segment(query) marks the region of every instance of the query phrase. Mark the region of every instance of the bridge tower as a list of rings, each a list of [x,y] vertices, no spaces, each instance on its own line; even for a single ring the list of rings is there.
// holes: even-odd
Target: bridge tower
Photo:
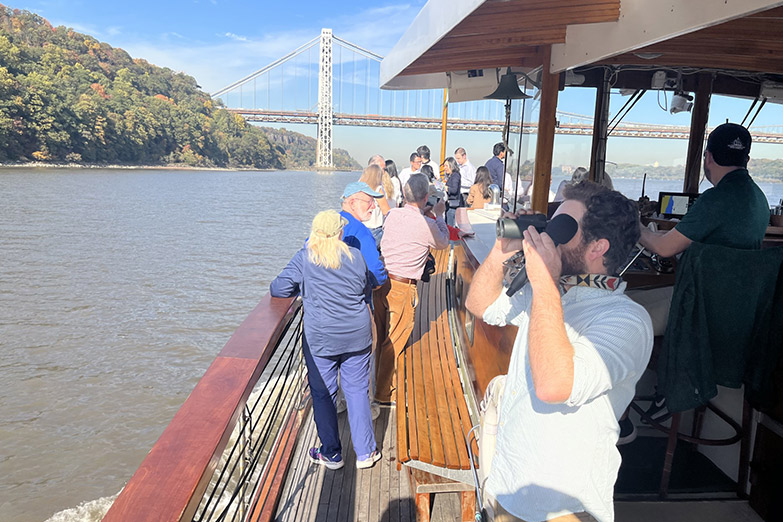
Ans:
[[[332,29],[322,29],[320,41],[318,108],[317,144],[316,161],[316,167],[327,168],[333,168],[332,143],[333,108],[332,101]]]

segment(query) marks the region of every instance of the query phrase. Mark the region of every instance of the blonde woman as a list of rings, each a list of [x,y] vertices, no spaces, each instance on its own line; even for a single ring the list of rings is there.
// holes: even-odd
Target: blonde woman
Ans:
[[[307,245],[295,254],[290,262],[270,285],[270,294],[274,297],[291,297],[302,293],[304,330],[302,346],[307,367],[313,405],[313,413],[321,446],[309,448],[309,457],[312,462],[333,470],[344,467],[335,403],[338,387],[338,374],[347,405],[352,442],[357,456],[356,467],[360,469],[372,467],[381,457],[374,435],[368,391],[371,362],[372,326],[369,306],[371,302],[371,285],[368,270],[361,252],[342,241],[343,228],[347,221],[333,209],[317,213],[313,221]]]
[[[384,175],[385,173],[382,168],[374,163],[364,169],[359,181],[367,183],[372,190],[383,193],[385,197],[376,199],[376,205],[369,219],[363,222],[372,233],[379,247],[383,231],[382,227],[384,218],[391,208],[387,198],[392,198],[394,194],[394,188],[388,174]]]

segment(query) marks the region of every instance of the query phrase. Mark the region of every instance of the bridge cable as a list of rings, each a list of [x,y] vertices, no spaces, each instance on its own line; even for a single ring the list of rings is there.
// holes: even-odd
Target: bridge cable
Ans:
[[[365,55],[365,57],[373,59],[377,61],[382,61],[384,57],[370,51],[362,48],[352,43],[346,41],[336,36],[333,36],[333,39],[341,43],[346,47],[358,53]]]
[[[211,94],[212,97],[218,97],[255,78],[284,62],[296,55],[301,53],[314,45],[320,42],[320,36],[308,42],[291,52],[268,65],[241,79]]]

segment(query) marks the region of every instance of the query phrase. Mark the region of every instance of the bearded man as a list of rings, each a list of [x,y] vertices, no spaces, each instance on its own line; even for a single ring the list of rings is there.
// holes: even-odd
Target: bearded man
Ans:
[[[557,247],[549,236],[529,226],[522,240],[498,239],[472,281],[465,307],[489,324],[501,326],[512,324],[518,327],[501,404],[495,454],[486,484],[487,508],[496,521],[592,521],[609,522],[613,520],[613,489],[621,459],[616,447],[619,431],[618,420],[634,396],[636,383],[645,369],[652,349],[653,338],[650,317],[644,309],[624,295],[625,284],[616,275],[639,237],[637,206],[621,194],[587,181],[570,187],[555,215],[568,214],[579,224],[574,238]],[[524,250],[528,283],[510,298],[504,288],[504,262],[517,251]]]

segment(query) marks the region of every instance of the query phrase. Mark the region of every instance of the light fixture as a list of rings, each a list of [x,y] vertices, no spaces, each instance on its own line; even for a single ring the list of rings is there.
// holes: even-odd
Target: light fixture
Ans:
[[[670,109],[670,113],[674,114],[685,111],[691,111],[693,104],[692,99],[694,98],[690,95],[682,92],[676,92],[672,97]]]
[[[509,150],[508,143],[508,137],[510,130],[511,100],[516,99],[529,99],[530,96],[521,91],[519,87],[516,75],[511,72],[511,67],[508,67],[506,73],[501,78],[497,88],[494,92],[484,97],[488,99],[505,100],[505,124],[503,132],[503,144],[507,151]],[[505,172],[509,154],[508,151],[504,157],[504,170],[501,182],[501,193],[504,194],[505,186]]]

